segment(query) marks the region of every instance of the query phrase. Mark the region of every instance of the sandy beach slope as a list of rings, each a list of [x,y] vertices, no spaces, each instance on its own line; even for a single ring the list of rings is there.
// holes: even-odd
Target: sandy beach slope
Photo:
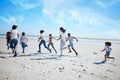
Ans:
[[[115,57],[115,61],[113,60],[109,60],[105,63],[98,64],[94,64],[95,62],[98,63],[103,61],[105,52],[100,52],[104,47],[104,41],[100,43],[96,43],[92,42],[91,43],[75,42],[75,49],[79,52],[79,56],[77,57],[76,57],[74,52],[70,53],[69,54],[67,48],[64,52],[62,57],[58,56],[60,55],[59,46],[59,41],[54,41],[55,48],[56,48],[58,52],[57,55],[52,49],[52,54],[48,53],[50,52],[48,51],[42,47],[42,52],[41,54],[37,53],[38,49],[38,44],[37,39],[29,39],[28,46],[26,49],[25,53],[21,53],[22,51],[20,43],[18,46],[18,50],[19,56],[14,58],[13,55],[11,50],[7,50],[5,38],[0,38],[0,80],[120,80],[120,45],[113,43],[112,47],[113,49],[110,55]],[[96,53],[98,54],[94,54],[94,52]]]

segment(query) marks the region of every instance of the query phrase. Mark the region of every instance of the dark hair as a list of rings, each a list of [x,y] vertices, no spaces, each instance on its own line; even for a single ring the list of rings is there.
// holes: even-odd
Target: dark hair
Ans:
[[[68,33],[68,36],[70,36],[70,33]]]
[[[7,32],[7,36],[9,34],[11,34],[11,32]]]
[[[112,45],[111,42],[105,42],[106,45],[111,46]]]
[[[17,25],[13,25],[12,27],[12,31],[13,30],[17,28]]]
[[[40,33],[43,33],[44,31],[45,30],[40,30]]]
[[[60,27],[60,30],[64,31],[63,32],[64,34],[66,30],[62,27]]]
[[[12,37],[11,35],[12,33],[11,32],[7,32],[6,35],[7,42],[10,42]]]
[[[52,34],[49,34],[49,36],[52,36]]]
[[[22,36],[26,35],[25,34],[25,32],[22,32]]]

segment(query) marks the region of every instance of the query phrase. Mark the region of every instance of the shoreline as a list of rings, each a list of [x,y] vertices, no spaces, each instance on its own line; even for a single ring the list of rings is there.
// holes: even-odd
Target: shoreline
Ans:
[[[108,38],[95,38],[83,37],[75,37],[77,38],[83,40],[81,39],[86,40],[98,40],[105,41],[103,40],[116,41],[120,41],[120,39],[116,39]],[[40,36],[38,35],[25,35],[29,38],[38,38]],[[6,34],[0,34],[0,38],[6,37]],[[44,36],[47,38],[49,36]],[[56,38],[57,38],[57,36],[53,36]],[[20,36],[21,36],[21,35],[20,34]]]
[[[120,40],[118,39],[106,39],[102,38],[104,39],[96,38],[76,38],[78,39],[78,43],[81,44],[96,44],[103,45],[105,41],[106,42],[111,42],[112,44],[113,45],[120,46]],[[34,40],[38,40],[38,37],[36,36],[27,36],[28,39]],[[6,36],[0,36],[0,38],[6,39],[5,38]],[[45,38],[46,42],[48,40],[48,36],[46,36]],[[55,38],[57,38],[56,36]],[[74,42],[76,42],[75,40]]]

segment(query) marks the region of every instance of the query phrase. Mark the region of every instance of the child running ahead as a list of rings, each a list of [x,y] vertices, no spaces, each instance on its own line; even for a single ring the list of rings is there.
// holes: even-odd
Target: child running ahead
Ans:
[[[12,38],[10,44],[10,48],[12,49],[12,53],[14,53],[13,57],[16,57],[17,55],[17,46],[19,37],[19,33],[17,29],[17,25],[13,25],[12,28],[12,32],[11,30],[12,36]]]
[[[6,36],[7,44],[7,48],[9,51],[10,44],[12,37],[12,33],[11,32],[7,32]]]
[[[52,37],[52,34],[49,34],[49,39],[48,43],[49,41],[48,46],[49,48],[50,44],[56,53],[57,53],[57,52],[54,46],[52,39],[54,39],[54,37]]]
[[[51,53],[51,49],[50,49],[46,46],[46,41],[44,40],[44,34],[43,34],[44,33],[44,30],[40,30],[40,37],[38,41],[38,43],[40,41],[40,43],[39,43],[39,51],[38,52],[41,52],[41,46],[43,43],[44,47],[48,50],[49,50],[49,52]],[[40,40],[41,40],[41,41]]]
[[[108,59],[106,58],[110,59],[114,59],[114,57],[109,57],[110,55],[110,53],[112,49],[110,46],[111,46],[111,42],[105,42],[105,48],[100,52],[106,51],[106,53],[104,57],[105,61]]]
[[[22,32],[22,35],[20,39],[20,43],[22,47],[23,51],[22,49],[22,53],[26,52],[25,51],[25,47],[27,47],[27,44],[26,43],[28,42],[28,38],[25,36],[25,32]]]
[[[70,33],[68,33],[68,37],[66,41],[69,41],[68,50],[69,48],[69,53],[71,53],[72,52],[70,48],[71,46],[72,50],[76,53],[76,57],[78,55],[78,51],[77,53],[75,49],[74,50],[73,39],[76,39],[77,42],[79,40],[77,38],[70,35]]]

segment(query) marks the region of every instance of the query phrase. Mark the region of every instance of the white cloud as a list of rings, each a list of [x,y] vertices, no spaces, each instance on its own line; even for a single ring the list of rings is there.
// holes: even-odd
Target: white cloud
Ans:
[[[43,14],[44,14],[50,17],[51,19],[55,13],[56,13],[58,9],[58,5],[60,8],[60,4],[62,4],[64,0],[42,0],[43,4]]]
[[[42,0],[43,6],[43,14],[44,14],[50,17],[51,18],[55,16],[57,16],[55,15],[60,13],[58,12],[64,11],[62,12],[67,11],[71,8],[73,8],[73,6],[76,2],[77,0],[76,1],[72,0]]]
[[[8,19],[3,17],[0,17],[3,21],[11,25],[16,24],[16,19],[14,17],[10,16],[9,17]]]
[[[107,8],[107,4],[106,4],[99,0],[96,0],[97,5],[103,8]]]
[[[8,21],[12,24],[16,24],[16,23],[17,19],[16,21],[15,17],[11,16],[10,15]]]
[[[21,23],[24,21],[24,17],[22,16],[18,16],[18,20],[20,24]]]
[[[96,0],[95,3],[96,4],[101,7],[104,8],[108,8],[117,3],[120,2],[120,0],[109,0],[106,2],[102,0]]]
[[[56,20],[55,20],[57,24],[61,25],[62,26],[63,26],[65,21],[63,20],[65,20],[65,16],[64,12],[60,11],[62,12],[59,12],[59,14],[57,16]]]
[[[10,0],[16,7],[24,9],[29,9],[37,7],[41,5],[41,4],[40,0]]]
[[[11,24],[8,19],[4,18],[5,17],[0,16],[0,19],[9,24]]]
[[[115,26],[119,27],[117,26],[120,25],[120,23],[118,21],[114,20],[111,18],[104,16],[93,11],[92,10],[91,8],[87,7],[80,7],[76,5],[74,4],[76,4],[75,1],[71,0],[58,0],[54,1],[48,0],[44,0],[42,1],[43,3],[43,13],[44,15],[49,17],[50,19],[55,21],[57,25],[58,24],[66,24],[66,21],[72,23],[70,24],[74,24],[75,21],[77,24],[77,26],[86,26],[84,25],[99,26],[99,27],[106,26],[107,24],[107,28],[109,26],[113,27],[113,26],[117,27]],[[96,2],[100,5],[105,8],[106,7],[109,5],[115,4],[116,2],[120,1],[120,0],[111,0],[107,3],[103,2],[99,0],[96,0]],[[71,8],[70,9],[70,4],[73,7]],[[74,22],[71,22],[72,21]]]
[[[83,26],[88,24],[89,25],[94,26],[98,27],[96,26],[101,26],[102,27],[107,25],[108,28],[108,26],[111,27],[118,27],[118,25],[120,25],[119,21],[117,20],[115,20],[111,18],[104,16],[103,16],[100,14],[94,12],[89,8],[85,9],[87,8],[82,8],[80,9],[81,8],[72,10],[69,11],[71,15],[73,20],[75,20],[79,22],[79,25],[83,25]]]
[[[11,25],[15,24],[19,24],[23,22],[24,18],[23,16],[17,16],[19,17],[10,16],[9,14],[8,18],[5,18],[0,16],[0,19],[7,23]]]

